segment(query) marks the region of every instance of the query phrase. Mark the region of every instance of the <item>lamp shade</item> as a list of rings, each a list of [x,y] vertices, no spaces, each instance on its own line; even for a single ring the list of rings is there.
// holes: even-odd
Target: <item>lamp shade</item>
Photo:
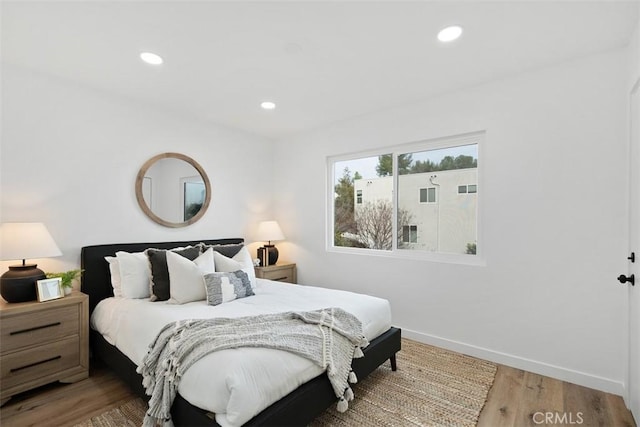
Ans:
[[[46,228],[43,223],[2,223],[0,227],[0,260],[22,260],[22,264],[9,266],[9,270],[0,277],[0,294],[8,303],[14,303],[30,301],[36,299],[36,282],[46,278],[45,274],[42,270],[38,269],[36,264],[26,264],[24,259],[52,257],[63,255]]]
[[[19,260],[60,256],[63,255],[43,223],[4,223],[0,225],[0,259],[5,260]]]
[[[264,221],[259,224],[258,229],[257,236],[258,240],[265,241],[273,241],[284,240],[285,238],[280,227],[276,221]]]

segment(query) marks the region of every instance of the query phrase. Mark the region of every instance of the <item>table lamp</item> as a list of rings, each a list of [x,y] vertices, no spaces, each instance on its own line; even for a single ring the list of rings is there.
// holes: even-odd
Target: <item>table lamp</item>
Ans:
[[[29,259],[61,256],[61,252],[43,223],[2,223],[0,227],[0,260],[22,260],[22,264],[9,266],[9,270],[0,277],[0,293],[7,302],[12,303],[36,300],[36,281],[46,278],[45,273],[37,268],[37,264],[27,264],[24,260]]]
[[[277,262],[279,254],[277,248],[270,241],[284,240],[284,236],[280,227],[276,221],[264,221],[259,224],[257,234],[258,240],[267,241],[269,243],[258,249],[258,257],[260,260],[262,266],[274,265]]]

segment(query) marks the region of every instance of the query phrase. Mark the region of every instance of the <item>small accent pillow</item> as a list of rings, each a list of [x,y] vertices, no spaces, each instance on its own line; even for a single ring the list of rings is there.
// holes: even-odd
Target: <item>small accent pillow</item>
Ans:
[[[206,293],[203,275],[215,272],[213,249],[209,249],[193,261],[191,261],[186,258],[171,251],[166,251],[166,258],[170,282],[170,298],[167,303],[176,304],[182,304],[206,299]]]
[[[109,263],[109,268],[114,297],[122,297],[122,289],[120,271],[118,262],[117,257],[108,256],[103,258]]]
[[[131,253],[120,251],[116,253],[121,282],[121,293],[122,297],[131,299],[148,298],[150,295],[149,288],[149,284],[151,276],[151,271],[147,257],[144,252],[136,253]]]
[[[247,274],[241,270],[233,272],[218,272],[204,275],[204,279],[206,290],[207,303],[214,306],[241,298],[254,295]]]
[[[151,266],[151,284],[152,288],[150,293],[152,301],[163,301],[167,300],[171,297],[170,292],[170,281],[166,258],[167,250],[149,248],[145,251]],[[170,250],[172,252],[182,256],[190,260],[196,259],[200,254],[200,246],[193,246],[195,247],[178,248]]]
[[[216,272],[234,272],[238,270],[244,271],[247,275],[251,286],[256,287],[256,279],[253,261],[247,248],[244,247],[232,258],[227,257],[216,251],[214,253],[214,257],[216,268]]]

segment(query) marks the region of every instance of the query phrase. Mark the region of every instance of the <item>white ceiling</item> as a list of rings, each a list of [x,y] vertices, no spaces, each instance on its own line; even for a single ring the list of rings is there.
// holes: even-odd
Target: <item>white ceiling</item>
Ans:
[[[1,61],[54,75],[165,109],[275,139],[376,110],[410,103],[430,96],[627,44],[638,18],[639,1],[540,1],[530,2],[512,1],[491,2],[465,1],[397,2],[328,2],[241,2],[134,1],[36,2],[2,2]],[[439,28],[456,23],[465,29],[462,39],[445,46],[435,40]],[[155,67],[142,63],[138,56],[141,51],[153,51],[165,59],[163,66]],[[277,102],[277,110],[263,111],[258,104],[266,99]]]

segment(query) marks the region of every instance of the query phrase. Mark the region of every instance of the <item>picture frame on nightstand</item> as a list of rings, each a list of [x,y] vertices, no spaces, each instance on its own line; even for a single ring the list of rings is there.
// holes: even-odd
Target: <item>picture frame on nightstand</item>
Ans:
[[[57,277],[57,278],[44,279],[36,281],[37,297],[39,302],[43,302],[58,299],[64,297],[64,292],[61,286],[61,278]]]

